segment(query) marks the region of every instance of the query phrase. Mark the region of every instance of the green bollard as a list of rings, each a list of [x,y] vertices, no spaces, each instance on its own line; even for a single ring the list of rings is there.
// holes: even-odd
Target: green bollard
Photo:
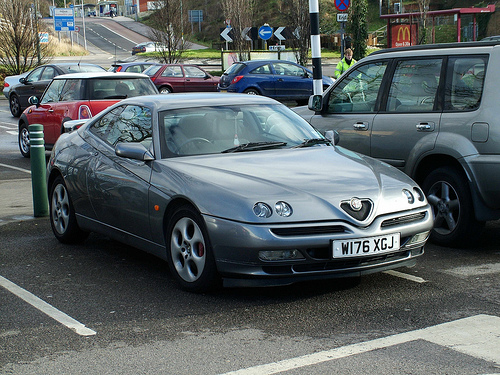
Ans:
[[[48,197],[46,179],[46,169],[44,140],[43,125],[39,124],[31,124],[29,127],[30,150],[31,166],[32,190],[33,199],[34,217],[49,216]]]

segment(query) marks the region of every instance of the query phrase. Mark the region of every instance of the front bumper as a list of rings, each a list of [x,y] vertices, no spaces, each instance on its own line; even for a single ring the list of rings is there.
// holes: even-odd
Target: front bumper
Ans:
[[[430,208],[427,204],[426,208],[380,216],[369,227],[358,227],[350,223],[337,221],[332,222],[281,224],[263,226],[236,222],[208,216],[204,216],[217,264],[218,271],[224,279],[224,284],[229,286],[260,285],[283,285],[306,280],[342,277],[351,277],[415,264],[415,258],[423,254],[426,238],[419,242],[408,244],[414,235],[431,231],[433,224],[433,216]],[[372,237],[386,235],[392,233],[401,233],[401,246],[398,251],[350,258],[333,258],[331,240]],[[265,250],[298,250],[303,258],[290,260],[266,261],[259,258],[259,252]]]

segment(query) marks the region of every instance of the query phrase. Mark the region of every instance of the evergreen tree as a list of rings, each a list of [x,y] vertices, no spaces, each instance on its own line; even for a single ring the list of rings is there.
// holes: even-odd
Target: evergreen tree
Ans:
[[[353,42],[352,40],[353,57],[355,60],[359,60],[365,56],[367,48],[366,41],[368,37],[367,15],[368,11],[368,5],[367,0],[356,0],[351,2],[349,10],[349,17],[346,28],[348,33],[352,35]]]

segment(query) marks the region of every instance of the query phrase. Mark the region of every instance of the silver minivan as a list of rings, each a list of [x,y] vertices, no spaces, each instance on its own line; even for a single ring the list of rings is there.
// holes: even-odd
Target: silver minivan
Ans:
[[[435,243],[448,246],[473,245],[485,221],[500,219],[500,117],[498,113],[500,78],[500,42],[473,42],[405,47],[378,51],[363,59],[346,72],[324,93],[310,98],[308,107],[298,107],[294,110],[320,131],[335,130],[340,134],[340,146],[377,158],[401,169],[421,185],[434,209],[435,225],[431,238]],[[333,174],[336,166],[331,166]]]

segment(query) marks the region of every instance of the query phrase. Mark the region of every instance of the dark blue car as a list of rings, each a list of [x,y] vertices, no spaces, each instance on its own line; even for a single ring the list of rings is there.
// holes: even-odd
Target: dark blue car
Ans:
[[[304,67],[292,62],[281,60],[254,60],[250,61],[237,62],[232,65],[223,73],[218,87],[218,91],[222,92],[243,93],[267,96],[279,100],[295,100],[301,104],[307,101],[309,97],[313,94],[313,75],[311,71]],[[329,77],[323,76],[323,85],[325,90],[335,81]]]

